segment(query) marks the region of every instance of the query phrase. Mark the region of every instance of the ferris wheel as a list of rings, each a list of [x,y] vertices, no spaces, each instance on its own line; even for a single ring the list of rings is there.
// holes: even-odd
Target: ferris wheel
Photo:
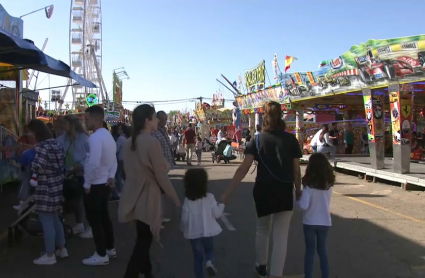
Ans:
[[[102,76],[102,25],[101,4],[101,0],[71,0],[69,34],[69,48],[70,62],[72,69],[86,79],[95,84],[98,88],[87,88],[75,83],[70,79],[66,88],[61,98],[59,109],[60,110],[68,91],[72,91],[72,109],[82,108],[96,104],[108,102],[108,96]]]

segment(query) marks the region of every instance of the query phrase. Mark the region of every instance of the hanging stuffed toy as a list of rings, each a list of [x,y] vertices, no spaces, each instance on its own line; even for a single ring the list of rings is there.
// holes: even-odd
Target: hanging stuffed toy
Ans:
[[[37,175],[35,174],[33,174],[29,182],[30,182],[30,185],[34,187],[37,187],[38,183],[37,179]]]

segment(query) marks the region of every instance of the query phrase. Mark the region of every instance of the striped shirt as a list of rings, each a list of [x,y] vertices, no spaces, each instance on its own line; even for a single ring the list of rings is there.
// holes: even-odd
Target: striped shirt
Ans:
[[[174,169],[175,164],[174,157],[172,150],[172,146],[171,145],[170,140],[165,129],[166,128],[159,127],[158,125],[158,129],[157,131],[152,133],[153,136],[159,140],[163,154],[167,161],[170,165],[170,169]]]

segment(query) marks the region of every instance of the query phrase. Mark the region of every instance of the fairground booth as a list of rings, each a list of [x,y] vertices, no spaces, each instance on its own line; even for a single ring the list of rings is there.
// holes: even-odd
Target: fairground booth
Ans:
[[[425,130],[424,114],[425,98],[425,35],[379,40],[371,40],[356,46],[334,59],[321,62],[318,69],[307,72],[279,73],[275,75],[277,84],[263,89],[265,82],[265,69],[264,62],[245,73],[246,87],[251,89],[249,94],[237,96],[237,103],[243,114],[249,115],[251,129],[257,124],[261,124],[262,106],[265,101],[277,101],[281,104],[286,116],[294,118],[295,124],[290,127],[297,136],[306,154],[310,152],[309,141],[314,133],[325,124],[337,122],[340,132],[350,124],[355,134],[354,153],[370,153],[371,166],[375,169],[383,169],[385,155],[394,157],[394,172],[399,173],[409,172],[410,160],[424,160],[423,150],[419,143],[423,140],[422,134]],[[368,151],[362,148],[364,139],[368,145]],[[340,142],[344,142],[341,134]]]

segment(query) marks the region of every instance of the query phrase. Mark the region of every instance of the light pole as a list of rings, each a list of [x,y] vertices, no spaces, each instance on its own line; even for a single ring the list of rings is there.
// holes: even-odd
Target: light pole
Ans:
[[[51,16],[52,16],[54,8],[54,5],[53,4],[42,8],[20,16],[20,18],[23,18],[24,17],[32,14],[42,10],[46,10],[45,11],[46,16],[49,20]]]

